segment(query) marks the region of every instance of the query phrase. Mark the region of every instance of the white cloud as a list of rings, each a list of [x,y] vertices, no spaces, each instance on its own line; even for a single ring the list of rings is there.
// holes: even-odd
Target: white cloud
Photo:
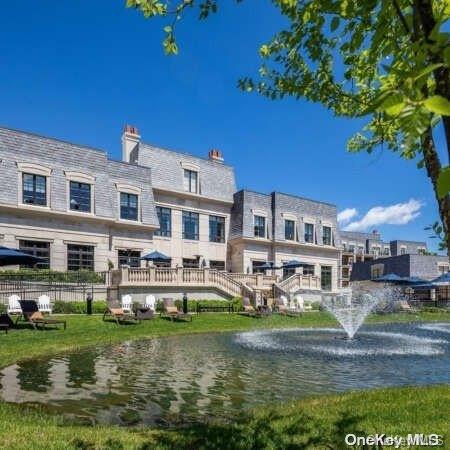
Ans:
[[[370,209],[360,220],[354,221],[345,226],[344,229],[348,231],[366,231],[371,227],[387,224],[392,225],[403,225],[409,223],[420,215],[420,210],[423,205],[420,201],[411,198],[408,202],[395,204],[388,206],[377,206]]]
[[[358,213],[357,209],[353,208],[348,208],[346,209],[345,209],[339,213],[338,212],[337,219],[340,225],[347,223],[352,219],[358,215]]]

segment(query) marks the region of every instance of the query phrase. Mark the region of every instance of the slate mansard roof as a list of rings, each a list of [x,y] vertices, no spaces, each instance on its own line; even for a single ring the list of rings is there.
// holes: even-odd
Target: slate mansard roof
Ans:
[[[155,209],[151,181],[151,172],[149,168],[142,167],[109,159],[106,152],[89,147],[71,143],[26,132],[0,127],[0,174],[3,186],[8,186],[8,189],[0,189],[0,203],[14,205],[18,204],[17,162],[22,162],[39,164],[52,169],[50,187],[50,210],[63,212],[67,211],[67,182],[65,171],[78,171],[95,177],[94,198],[94,210],[97,217],[117,220],[119,204],[115,183],[125,183],[141,189],[141,207],[143,224],[159,226]]]
[[[134,159],[139,165],[152,168],[152,184],[154,188],[163,190],[184,192],[183,179],[183,165],[192,165],[198,168],[199,173],[200,193],[202,196],[213,199],[232,203],[236,187],[234,171],[232,167],[221,162],[202,158],[179,152],[164,149],[140,142],[138,149],[138,156],[134,155]]]

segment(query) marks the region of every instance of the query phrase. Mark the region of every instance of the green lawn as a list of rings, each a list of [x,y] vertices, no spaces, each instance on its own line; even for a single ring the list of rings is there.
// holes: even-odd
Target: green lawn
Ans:
[[[348,448],[343,445],[343,436],[348,431],[359,431],[364,434],[378,432],[404,434],[411,432],[436,433],[450,435],[450,389],[447,385],[438,387],[390,389],[311,398],[259,409],[245,415],[233,424],[216,423],[169,431],[134,428],[72,426],[61,418],[48,415],[40,408],[28,408],[0,403],[0,448],[17,449],[183,449],[209,448],[226,449],[282,449],[286,448],[331,449]],[[325,326],[335,325],[335,321],[326,313],[312,312],[297,318],[274,316],[258,319],[238,315],[218,314],[206,314],[195,316],[192,323],[172,322],[160,319],[145,321],[138,325],[118,326],[114,323],[103,323],[100,316],[67,316],[67,331],[34,331],[30,329],[13,330],[7,335],[0,335],[0,367],[28,358],[66,351],[84,346],[112,343],[126,340],[183,333],[218,332],[270,327]],[[369,317],[368,322],[450,321],[450,314],[441,312],[424,312],[419,314],[397,314]]]

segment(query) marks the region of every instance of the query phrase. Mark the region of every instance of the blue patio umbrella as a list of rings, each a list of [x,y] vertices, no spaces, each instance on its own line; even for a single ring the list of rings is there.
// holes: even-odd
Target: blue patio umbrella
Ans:
[[[374,279],[373,281],[382,282],[402,282],[404,279],[396,274],[394,273],[390,273]]]
[[[269,261],[267,262],[258,268],[265,270],[279,269],[279,267],[276,267],[274,263],[275,262]]]
[[[427,280],[422,279],[418,277],[413,276],[411,277],[404,277],[402,281],[406,284],[410,284],[414,285],[419,284],[423,284],[427,283]]]
[[[443,285],[450,285],[450,273],[448,272],[447,272],[432,280],[431,281],[432,284]]]
[[[295,260],[291,260],[282,265],[281,268],[286,269],[294,269],[300,267],[302,267],[305,263]]]
[[[44,260],[44,258],[37,257],[21,251],[20,250],[12,249],[6,247],[0,246],[0,266],[19,265],[34,265]]]
[[[171,261],[171,258],[162,253],[157,251],[154,251],[140,258],[143,260],[155,262],[167,262]]]

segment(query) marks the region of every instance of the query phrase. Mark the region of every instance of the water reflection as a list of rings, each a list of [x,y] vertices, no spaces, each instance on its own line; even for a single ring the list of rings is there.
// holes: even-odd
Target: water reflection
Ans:
[[[308,334],[301,330],[260,332],[250,333],[169,337],[81,351],[65,356],[17,364],[4,369],[0,375],[0,395],[6,402],[44,403],[52,411],[101,423],[111,423],[125,425],[143,423],[151,425],[202,420],[209,417],[230,417],[245,408],[270,402],[287,400],[311,394],[399,384],[422,384],[450,382],[450,369],[448,333],[402,324],[385,327],[368,327],[367,338],[348,343],[334,340],[339,336],[339,332],[327,330]],[[411,341],[416,348],[430,348],[430,353],[407,353],[387,358],[376,353],[350,353],[354,350],[362,351],[363,346],[393,348]],[[343,349],[347,352],[335,355],[330,349]],[[314,346],[327,351],[310,351]],[[384,342],[390,334],[392,343]]]

